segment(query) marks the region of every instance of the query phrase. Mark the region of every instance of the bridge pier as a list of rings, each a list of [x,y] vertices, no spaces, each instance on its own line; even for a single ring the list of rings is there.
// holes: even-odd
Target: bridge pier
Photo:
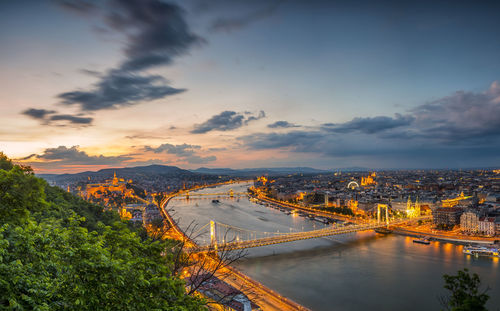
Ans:
[[[215,223],[212,219],[210,222],[210,242],[213,247],[217,250],[217,236],[216,221]]]
[[[380,223],[381,221],[381,208],[385,208],[385,219],[386,225],[388,228],[389,224],[389,223],[388,204],[378,204],[377,207],[377,223]]]

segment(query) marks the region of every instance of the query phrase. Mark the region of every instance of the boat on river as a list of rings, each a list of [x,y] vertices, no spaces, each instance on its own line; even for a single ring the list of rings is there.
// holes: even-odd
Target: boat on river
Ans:
[[[468,245],[464,247],[463,252],[464,254],[471,255],[478,257],[481,256],[496,257],[500,257],[499,254],[499,250],[497,247],[493,246],[479,246],[475,245],[471,246],[472,245]]]
[[[421,238],[419,239],[414,239],[413,242],[414,243],[428,245],[430,244],[429,238]]]

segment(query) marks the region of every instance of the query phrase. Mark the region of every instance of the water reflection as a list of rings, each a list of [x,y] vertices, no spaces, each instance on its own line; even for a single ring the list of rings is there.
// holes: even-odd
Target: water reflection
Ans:
[[[479,274],[484,284],[491,286],[489,310],[500,303],[500,295],[494,295],[500,290],[499,258],[476,258],[462,254],[463,247],[448,243],[432,242],[428,245],[416,244],[411,237],[377,234],[372,231],[319,239],[302,241],[250,249],[248,258],[239,263],[238,267],[250,276],[298,302],[314,310],[435,310],[441,309],[437,296],[444,294],[442,277],[443,273],[452,274],[465,267]],[[212,204],[210,199],[176,199],[168,205],[174,208],[182,228],[188,226],[191,221],[195,221],[200,228],[211,220],[253,230],[273,232],[301,231],[324,227],[321,223],[294,214],[288,215],[278,210],[255,204],[244,198],[240,200],[220,197],[221,204]],[[228,191],[232,188],[236,192],[244,191],[245,185],[232,186],[204,189],[203,193]]]

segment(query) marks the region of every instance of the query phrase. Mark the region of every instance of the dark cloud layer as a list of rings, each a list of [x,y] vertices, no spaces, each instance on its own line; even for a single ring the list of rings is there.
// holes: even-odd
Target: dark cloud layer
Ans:
[[[251,149],[261,150],[264,149],[287,148],[291,148],[292,151],[305,152],[313,152],[316,150],[312,150],[312,146],[324,139],[327,135],[323,132],[314,130],[315,131],[293,131],[286,133],[259,133],[251,135],[247,135],[237,138],[246,146]]]
[[[206,121],[200,124],[196,124],[194,128],[191,133],[195,134],[199,134],[206,133],[212,131],[227,131],[236,129],[248,124],[253,121],[258,120],[266,116],[264,111],[260,111],[257,116],[251,115],[246,118],[244,117],[249,113],[238,113],[234,111],[223,111],[221,114],[215,115]]]
[[[44,120],[47,115],[55,113],[57,111],[52,110],[40,109],[30,108],[24,111],[21,113],[32,118],[37,119]]]
[[[50,161],[53,165],[62,164],[96,165],[119,165],[124,161],[131,160],[131,157],[122,155],[120,156],[105,156],[101,155],[97,156],[90,156],[84,151],[80,151],[78,146],[67,147],[65,146],[60,146],[56,148],[46,148],[42,154],[33,154],[22,159],[24,161],[37,160]]]
[[[41,121],[43,125],[55,125],[59,126],[64,125],[81,126],[90,125],[94,119],[90,117],[84,117],[80,115],[62,114],[57,114],[57,112],[53,110],[39,109],[31,108],[23,111],[21,114],[25,115],[37,120]],[[62,123],[57,121],[64,121]]]
[[[87,14],[95,10],[96,8],[95,4],[90,1],[78,0],[79,1],[67,0],[55,0],[56,3],[62,7],[69,10],[79,13]]]
[[[202,38],[192,33],[184,19],[182,9],[177,5],[157,0],[111,0],[88,7],[89,2],[81,0],[66,1],[59,2],[64,8],[84,14],[91,12],[92,16],[97,15],[101,16],[103,22],[109,30],[124,34],[126,38],[124,53],[125,58],[118,67],[112,69],[100,76],[93,89],[87,90],[76,90],[62,93],[58,95],[64,105],[78,105],[82,111],[93,111],[103,109],[118,108],[135,104],[144,101],[149,101],[180,93],[185,90],[171,87],[163,77],[144,74],[143,70],[172,63],[173,58],[186,54],[193,46],[205,42]]]
[[[452,142],[464,141],[468,142],[481,141],[500,136],[500,82],[494,81],[488,90],[483,92],[472,92],[460,91],[448,96],[417,107],[411,111],[416,119],[416,128],[412,133],[414,136],[429,139],[438,139],[443,141]]]
[[[259,3],[258,1],[254,1],[256,8],[251,8],[250,7],[251,11],[232,17],[220,17],[213,21],[209,28],[213,31],[218,32],[230,32],[234,31],[239,30],[255,22],[269,17],[275,14],[279,6],[282,1],[269,1],[265,3]],[[230,2],[225,4],[227,5],[231,3]],[[253,3],[250,0],[249,3]]]
[[[296,125],[287,121],[277,121],[273,123],[268,125],[267,127],[270,128],[286,128],[301,127],[298,125]]]
[[[117,31],[126,33],[128,42],[125,51],[127,59],[122,65],[122,69],[127,70],[141,70],[154,66],[167,64],[171,63],[174,57],[185,54],[193,45],[198,44],[204,41],[202,38],[192,33],[184,19],[183,14],[183,10],[177,5],[156,0],[113,0],[109,2],[113,11],[106,14],[105,19],[106,24],[111,28]]]
[[[175,145],[167,143],[165,144],[161,144],[161,145],[157,147],[145,146],[144,149],[146,151],[150,151],[156,153],[163,153],[163,152],[180,156],[188,156],[194,154],[197,150],[201,149],[201,146],[197,145],[191,145],[187,144]]]
[[[410,125],[414,120],[414,116],[403,116],[399,114],[396,114],[395,118],[388,117],[384,116],[371,117],[364,118],[358,117],[348,122],[339,124],[331,124],[333,123],[324,124],[324,128],[332,132],[341,133],[349,133],[358,131],[362,133],[368,134],[372,134],[391,129]]]
[[[210,156],[204,157],[196,155],[191,155],[193,156],[185,157],[185,159],[186,161],[191,164],[204,164],[215,161],[217,159],[216,156]]]
[[[50,117],[51,122],[52,121],[67,121],[73,124],[89,124],[91,123],[93,119],[89,117],[82,117],[66,114],[62,114],[60,115],[54,115]]]
[[[182,160],[192,164],[202,164],[214,161],[217,159],[216,156],[201,156],[196,152],[199,152],[202,146],[196,145],[185,144],[175,145],[167,143],[161,145],[157,147],[145,146],[143,151],[158,153],[165,153],[175,155]]]
[[[174,95],[186,91],[183,89],[178,89],[168,86],[165,79],[159,76],[155,75],[142,76],[134,73],[117,70],[113,70],[106,75],[96,84],[92,90],[86,91],[74,91],[63,93],[58,95],[64,105],[79,105],[82,111],[91,111],[116,108],[132,105],[144,100],[153,100],[162,98],[168,95]]]
[[[398,114],[394,117],[381,116],[369,118],[359,117],[345,123],[325,124],[318,128],[291,131],[284,133],[259,133],[239,137],[238,140],[250,150],[281,149],[290,152],[305,152],[334,158],[339,157],[354,159],[361,157],[366,160],[373,159],[393,165],[391,161],[399,163],[407,160],[410,166],[421,165],[429,167],[444,166],[464,166],[460,163],[479,163],[475,165],[498,163],[500,148],[500,83],[494,82],[485,92],[470,92],[460,91],[448,96],[416,107],[403,116]]]

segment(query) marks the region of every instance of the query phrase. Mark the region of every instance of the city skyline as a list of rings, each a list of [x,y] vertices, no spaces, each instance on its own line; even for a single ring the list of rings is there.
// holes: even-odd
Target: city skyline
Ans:
[[[0,99],[0,143],[2,151],[22,163],[32,165],[38,173],[76,172],[106,168],[154,164],[173,165],[185,168],[212,167],[250,168],[256,167],[307,166],[324,169],[360,166],[370,168],[461,168],[498,166],[500,156],[500,65],[498,61],[500,22],[496,17],[497,3],[436,2],[403,3],[390,1],[376,2],[302,1],[70,1],[25,1],[0,3],[0,35],[5,43],[0,46],[0,80],[4,86]]]

